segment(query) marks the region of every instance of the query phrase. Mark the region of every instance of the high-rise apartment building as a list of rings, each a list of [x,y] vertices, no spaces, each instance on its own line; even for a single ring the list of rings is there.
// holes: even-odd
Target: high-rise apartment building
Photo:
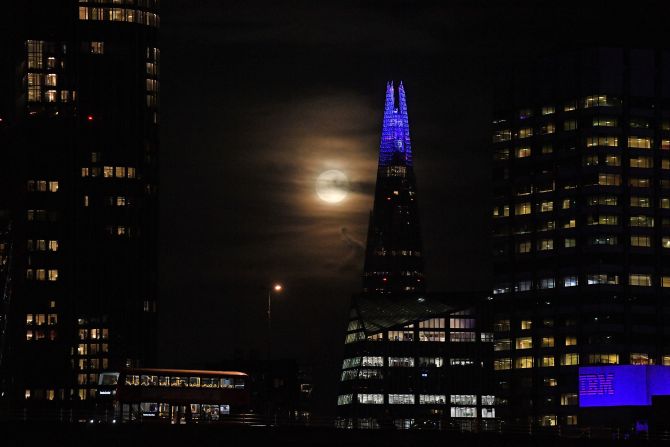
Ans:
[[[102,370],[141,365],[154,361],[157,264],[157,171],[159,100],[158,0],[63,0],[47,2],[13,1],[16,25],[8,52],[2,60],[2,78],[14,87],[9,94],[3,94],[0,109],[1,168],[0,239],[1,280],[10,279],[9,286],[2,290],[2,351],[1,364],[3,397],[14,407],[62,408],[86,404],[95,398],[99,375]]]
[[[510,424],[565,425],[616,424],[617,413],[584,409],[579,406],[578,367],[592,365],[670,365],[670,101],[670,52],[657,50],[600,48],[569,53],[544,60],[524,71],[525,76],[500,89],[493,134],[494,179],[493,240],[495,279],[491,311],[494,319],[494,370],[499,404],[495,413]]]
[[[492,366],[485,353],[491,350],[492,332],[481,332],[484,322],[479,311],[481,302],[474,294],[444,295],[427,294],[425,288],[421,240],[406,100],[403,85],[399,84],[397,102],[393,85],[387,87],[374,205],[370,218],[364,269],[362,293],[353,296],[345,344],[338,400],[338,425],[345,428],[447,428],[450,424],[469,429],[488,426],[495,419],[494,398],[486,372]]]

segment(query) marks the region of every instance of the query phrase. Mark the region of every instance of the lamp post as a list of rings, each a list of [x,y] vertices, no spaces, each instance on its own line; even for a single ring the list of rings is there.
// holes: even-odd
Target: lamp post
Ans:
[[[277,283],[272,286],[268,291],[267,315],[268,323],[268,340],[267,353],[268,361],[272,360],[271,359],[272,334],[271,331],[271,298],[273,292],[278,293],[282,291],[283,289],[282,285]]]
[[[270,423],[270,418],[273,412],[272,397],[272,358],[272,343],[271,320],[271,302],[272,294],[281,292],[283,289],[282,284],[276,283],[268,290],[267,313],[268,326],[267,337],[267,368],[266,385],[267,393],[266,397],[267,401],[267,409],[268,423]]]

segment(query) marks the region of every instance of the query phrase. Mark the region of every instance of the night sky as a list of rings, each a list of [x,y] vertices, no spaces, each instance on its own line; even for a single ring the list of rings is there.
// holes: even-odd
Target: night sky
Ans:
[[[275,280],[284,283],[285,292],[273,298],[273,355],[308,361],[315,367],[316,400],[333,403],[351,294],[360,291],[364,244],[375,179],[386,81],[403,80],[406,89],[426,261],[427,284],[430,291],[487,290],[490,272],[488,239],[490,158],[488,151],[494,79],[515,74],[534,53],[593,42],[655,39],[669,26],[659,18],[670,17],[662,2],[635,2],[637,9],[624,11],[611,2],[592,2],[590,7],[568,2],[550,8],[539,2],[288,1],[280,2],[192,0],[163,1],[161,13],[161,183],[160,358],[163,366],[185,367],[212,364],[232,357],[235,349],[265,351],[267,290]],[[340,169],[350,178],[352,191],[341,204],[329,205],[317,199],[314,186],[317,175],[328,169]]]

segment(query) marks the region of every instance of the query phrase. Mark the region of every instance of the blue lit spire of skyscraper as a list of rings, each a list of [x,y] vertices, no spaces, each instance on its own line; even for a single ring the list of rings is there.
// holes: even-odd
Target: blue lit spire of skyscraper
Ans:
[[[403,84],[399,83],[397,104],[393,84],[389,82],[386,89],[386,97],[374,204],[371,216],[367,242],[364,272],[364,292],[375,293],[390,293],[407,296],[424,293],[425,288],[423,273],[423,261],[414,172],[412,164],[412,156],[406,100]]]
[[[393,82],[389,82],[387,85],[385,107],[379,159],[379,166],[401,165],[408,166],[412,166],[412,156],[408,117],[404,88],[401,81],[398,87],[398,107],[396,107],[395,92]]]

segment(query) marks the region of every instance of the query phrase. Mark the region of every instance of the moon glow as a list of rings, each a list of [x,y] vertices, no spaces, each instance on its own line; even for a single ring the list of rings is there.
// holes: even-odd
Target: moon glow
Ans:
[[[327,170],[319,175],[316,182],[316,192],[319,198],[325,202],[332,203],[339,203],[347,196],[349,189],[349,181],[346,175],[342,171],[336,170]]]

